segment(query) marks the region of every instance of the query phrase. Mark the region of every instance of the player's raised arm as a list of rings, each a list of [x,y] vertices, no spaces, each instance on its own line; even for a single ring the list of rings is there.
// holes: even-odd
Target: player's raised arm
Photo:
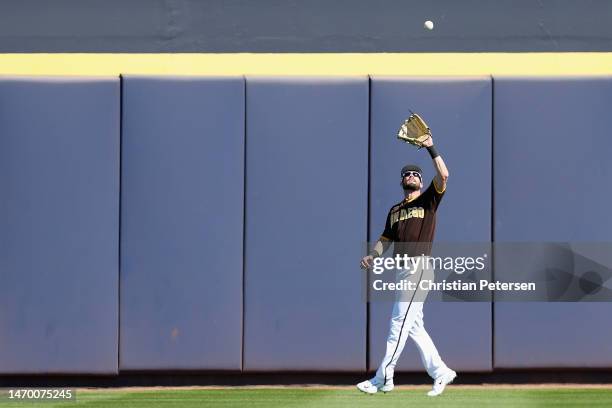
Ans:
[[[436,170],[436,174],[434,178],[434,182],[436,190],[440,193],[444,192],[446,188],[446,184],[449,176],[449,173],[444,161],[440,155],[437,151],[434,145],[431,135],[428,139],[423,142],[423,146],[426,147],[433,161]]]

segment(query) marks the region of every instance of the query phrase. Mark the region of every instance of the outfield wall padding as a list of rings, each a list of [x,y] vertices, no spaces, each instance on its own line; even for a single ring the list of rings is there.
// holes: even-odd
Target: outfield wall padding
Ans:
[[[118,374],[118,290],[120,86],[118,78],[5,78],[0,79],[0,275],[0,374]]]
[[[128,370],[241,370],[242,356],[243,193],[244,189],[244,78],[147,77],[128,76],[123,79],[123,103],[121,227],[121,314],[120,369]]]
[[[0,78],[0,374],[112,374],[144,371],[345,372],[362,373],[375,370],[381,359],[389,326],[392,302],[364,302],[364,272],[358,268],[365,242],[379,238],[388,209],[403,198],[399,170],[409,162],[423,167],[427,186],[435,173],[429,154],[395,140],[396,130],[412,109],[425,117],[450,172],[448,188],[438,211],[436,242],[442,243],[569,242],[611,242],[612,220],[608,213],[612,167],[609,163],[612,95],[612,77],[529,78],[525,77],[247,77],[133,77],[115,78]],[[487,303],[429,302],[424,307],[425,325],[447,365],[459,371],[487,372],[495,369],[612,368],[612,334],[609,303]],[[424,371],[416,349],[409,339],[396,371]]]
[[[612,77],[568,78],[524,78],[500,77],[494,79],[495,133],[494,161],[495,165],[495,238],[496,242],[612,242],[612,219],[609,211],[612,189],[609,181],[612,176],[612,167],[610,163],[612,119],[610,108],[612,104]],[[505,303],[497,302],[494,309],[495,368],[581,368],[612,367],[612,323],[610,303]],[[575,270],[574,275],[579,276],[586,271]]]
[[[392,206],[403,199],[400,170],[407,163],[417,164],[423,169],[425,188],[436,174],[431,158],[425,149],[418,150],[395,139],[399,126],[412,110],[422,115],[432,130],[434,142],[448,167],[450,175],[446,192],[438,210],[436,242],[467,242],[482,243],[490,241],[491,223],[491,79],[487,77],[454,78],[384,77],[373,76],[371,83],[370,240],[375,242],[382,233],[387,213]],[[491,303],[428,302],[424,306],[424,323],[444,361],[452,368],[463,371],[487,371],[492,369],[491,340]],[[376,370],[384,354],[392,303],[379,301],[370,303],[369,343],[370,347],[369,370]],[[422,371],[423,367],[415,344],[409,339],[397,366],[397,371]]]
[[[368,160],[368,78],[267,78],[247,77],[247,127],[244,364],[244,371],[365,371],[366,305],[362,298],[359,264],[362,246],[366,239]]]

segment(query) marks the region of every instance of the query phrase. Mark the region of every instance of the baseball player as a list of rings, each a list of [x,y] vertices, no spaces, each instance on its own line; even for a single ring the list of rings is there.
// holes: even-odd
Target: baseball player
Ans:
[[[361,260],[361,268],[366,269],[373,267],[373,259],[382,255],[394,241],[395,246],[408,243],[424,243],[416,251],[409,250],[411,256],[418,256],[417,252],[426,252],[431,250],[431,243],[434,238],[437,208],[444,194],[449,173],[443,160],[434,147],[432,138],[428,137],[423,144],[431,155],[436,172],[434,179],[425,191],[421,192],[423,185],[422,171],[418,166],[408,165],[401,169],[401,182],[404,192],[404,199],[389,210],[384,231],[371,252]],[[415,298],[414,294],[395,299],[393,307],[385,355],[375,375],[372,379],[356,384],[359,390],[372,395],[378,391],[388,392],[394,389],[393,377],[396,364],[408,337],[414,341],[419,351],[423,363],[429,375],[434,379],[433,388],[427,395],[432,396],[440,395],[448,384],[455,379],[456,373],[443,362],[432,340],[425,329],[423,322],[423,296]],[[418,280],[422,279],[425,272],[423,268],[412,275]]]

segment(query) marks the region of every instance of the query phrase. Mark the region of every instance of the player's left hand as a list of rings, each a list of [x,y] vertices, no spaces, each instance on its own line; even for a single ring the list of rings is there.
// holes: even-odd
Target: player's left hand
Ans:
[[[430,136],[426,140],[422,142],[422,144],[424,147],[428,147],[433,146],[433,139],[430,134]]]

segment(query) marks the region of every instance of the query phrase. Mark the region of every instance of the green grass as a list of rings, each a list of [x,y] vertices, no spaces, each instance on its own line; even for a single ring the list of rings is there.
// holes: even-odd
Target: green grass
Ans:
[[[422,388],[411,390],[397,390],[387,394],[366,395],[351,389],[326,389],[304,388],[266,389],[261,388],[205,389],[134,391],[81,391],[77,393],[77,402],[52,403],[6,402],[0,403],[0,407],[91,407],[159,408],[164,407],[180,408],[201,407],[258,407],[265,408],[288,407],[318,407],[343,408],[376,407],[386,408],[401,407],[582,407],[612,407],[612,389],[566,388],[524,389],[518,388],[514,389],[487,387],[482,389],[450,387],[442,396],[431,398],[424,395],[426,390]]]

